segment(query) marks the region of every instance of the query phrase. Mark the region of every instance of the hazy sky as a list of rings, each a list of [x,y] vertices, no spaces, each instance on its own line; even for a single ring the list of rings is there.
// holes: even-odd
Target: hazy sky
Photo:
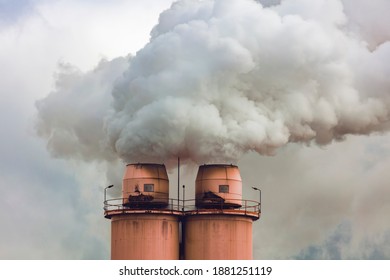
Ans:
[[[110,255],[109,221],[103,218],[103,188],[113,182],[118,190],[110,189],[112,194],[118,193],[125,161],[153,156],[144,152],[142,143],[149,147],[164,143],[153,151],[158,159],[166,157],[168,166],[173,163],[169,158],[181,153],[189,164],[183,171],[182,182],[192,188],[196,174],[195,164],[212,161],[207,155],[239,164],[244,186],[244,198],[253,199],[258,196],[249,186],[259,186],[263,192],[262,218],[254,223],[254,259],[390,259],[390,173],[390,137],[388,133],[390,104],[389,62],[390,56],[390,20],[387,15],[390,5],[386,0],[352,0],[331,0],[260,1],[265,7],[250,1],[204,1],[182,1],[163,14],[157,27],[160,13],[170,8],[172,1],[95,1],[26,0],[0,2],[0,128],[3,133],[0,148],[0,222],[1,226],[0,259],[108,259]],[[153,127],[154,117],[150,112],[156,112],[170,120]],[[176,169],[170,170],[172,197],[176,197],[175,188]],[[144,128],[134,139],[132,132]],[[165,134],[152,133],[162,127]],[[225,92],[233,101],[228,104]]]

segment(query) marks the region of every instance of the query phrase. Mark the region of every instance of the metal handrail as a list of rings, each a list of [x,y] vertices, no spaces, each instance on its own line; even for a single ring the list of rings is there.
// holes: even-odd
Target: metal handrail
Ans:
[[[155,198],[152,203],[146,202],[142,205],[145,207],[132,207],[127,205],[123,202],[128,198],[121,197],[119,198],[108,199],[104,201],[104,206],[103,208],[105,212],[114,211],[121,211],[141,209],[147,210],[152,209],[156,210],[157,209],[180,212],[184,215],[189,212],[196,211],[206,211],[211,209],[215,210],[228,211],[231,213],[244,211],[245,214],[252,214],[257,213],[260,217],[261,209],[261,202],[251,200],[237,199],[229,199],[229,203],[224,202],[226,201],[221,201],[210,203],[203,204],[210,207],[199,207],[197,204],[197,200],[195,199],[184,200],[168,198],[163,199],[159,198]],[[165,204],[165,207],[158,207],[154,206],[156,202]],[[231,205],[237,205],[236,207],[232,207]]]

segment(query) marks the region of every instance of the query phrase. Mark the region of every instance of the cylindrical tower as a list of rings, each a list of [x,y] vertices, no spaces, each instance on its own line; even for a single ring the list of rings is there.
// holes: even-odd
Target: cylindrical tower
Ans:
[[[253,218],[243,215],[234,215],[231,213],[219,214],[210,210],[209,212],[186,217],[184,235],[185,244],[184,252],[186,260],[211,260],[252,259],[252,228]]]
[[[179,260],[179,218],[173,214],[155,213],[128,213],[123,215],[116,215],[112,216],[111,229],[111,259],[116,260]]]
[[[124,173],[122,189],[122,196],[124,200],[124,205],[135,208],[152,207],[165,207],[168,205],[169,193],[169,181],[165,166],[162,164],[140,163],[133,164],[128,164]]]
[[[186,260],[195,260],[248,259],[252,259],[252,228],[253,220],[257,220],[259,216],[259,212],[249,211],[246,204],[242,209],[242,183],[240,173],[238,167],[234,165],[221,164],[201,165],[197,173],[195,190],[196,194],[195,201],[197,209],[192,211],[187,211],[184,220],[184,255]]]
[[[168,208],[169,204],[169,183],[167,173],[164,165],[161,164],[141,163],[127,165],[123,178],[122,193],[122,198],[107,201],[106,206],[105,217],[111,219],[111,259],[148,260],[175,260],[179,259],[179,223],[181,212]]]
[[[200,208],[213,208],[220,207],[227,208],[242,207],[242,181],[238,167],[234,165],[220,164],[213,164],[211,165],[205,165],[199,166],[195,184],[196,200],[196,206]]]

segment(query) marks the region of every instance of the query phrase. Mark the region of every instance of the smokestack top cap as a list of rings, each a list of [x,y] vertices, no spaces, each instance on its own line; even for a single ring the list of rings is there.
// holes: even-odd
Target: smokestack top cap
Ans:
[[[148,163],[139,162],[135,163],[129,163],[125,165],[127,166],[131,166],[133,165],[138,166],[158,166],[165,167],[165,164],[157,163]]]
[[[218,164],[205,164],[198,166],[201,167],[231,167],[238,168],[238,166],[237,165],[229,164],[225,164],[222,163]]]

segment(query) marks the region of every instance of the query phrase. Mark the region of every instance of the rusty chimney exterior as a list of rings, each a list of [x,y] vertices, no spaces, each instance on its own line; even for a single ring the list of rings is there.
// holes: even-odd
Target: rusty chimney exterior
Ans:
[[[238,167],[234,165],[220,164],[204,165],[199,167],[196,179],[196,211],[191,211],[185,216],[184,229],[184,251],[185,259],[192,260],[252,259],[252,228],[253,220],[258,219],[258,212],[253,213],[245,207],[242,211],[242,183],[240,173]]]
[[[242,206],[242,181],[238,167],[234,165],[218,164],[213,164],[211,165],[201,165],[199,167],[195,183],[196,207],[201,208],[212,208],[216,207],[231,208],[238,208]]]
[[[167,210],[169,194],[169,182],[165,166],[161,164],[139,163],[135,164],[128,164],[124,174],[122,188],[122,198],[115,200],[107,201],[106,218],[111,218],[111,259],[148,260],[179,260],[179,219],[181,212]]]
[[[166,260],[176,260],[180,259],[197,260],[252,259],[252,223],[260,217],[260,201],[242,200],[242,181],[238,167],[230,164],[212,164],[199,166],[195,184],[195,199],[183,200],[169,198],[169,179],[164,165],[152,163],[127,164],[123,179],[122,190],[122,197],[117,199],[110,199],[105,201],[105,217],[111,220],[111,259]]]
[[[123,180],[122,190],[123,204],[126,206],[134,208],[153,207],[159,208],[168,206],[169,192],[169,181],[165,166],[161,164],[136,163],[138,164],[127,164]]]

